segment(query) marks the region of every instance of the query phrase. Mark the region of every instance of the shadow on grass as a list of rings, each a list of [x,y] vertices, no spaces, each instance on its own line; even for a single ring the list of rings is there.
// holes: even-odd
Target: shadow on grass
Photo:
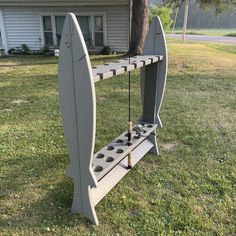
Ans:
[[[51,56],[36,56],[32,55],[28,56],[27,55],[25,56],[5,56],[1,58],[0,57],[0,62],[4,63],[5,64],[0,64],[0,68],[3,67],[12,67],[29,66],[46,65],[50,65],[57,64],[59,59]]]
[[[59,63],[55,62],[43,62],[41,63],[26,63],[18,64],[10,65],[8,64],[4,65],[0,65],[0,68],[17,67],[28,66],[34,66],[49,65],[55,65]]]
[[[1,196],[2,200],[13,202],[18,201],[18,206],[14,209],[8,208],[8,203],[2,213],[5,218],[1,216],[1,227],[6,230],[11,226],[11,230],[14,228],[20,228],[23,230],[38,231],[43,232],[48,231],[48,228],[65,228],[65,226],[71,227],[75,226],[82,225],[88,229],[93,227],[91,223],[86,219],[77,214],[73,215],[70,212],[70,208],[72,203],[73,189],[73,184],[71,180],[65,176],[64,172],[65,168],[65,159],[68,158],[64,155],[57,155],[48,157],[36,156],[31,158],[27,157],[5,160],[4,163],[10,169],[4,177],[0,179],[2,187],[1,190]],[[37,189],[36,193],[33,192]]]

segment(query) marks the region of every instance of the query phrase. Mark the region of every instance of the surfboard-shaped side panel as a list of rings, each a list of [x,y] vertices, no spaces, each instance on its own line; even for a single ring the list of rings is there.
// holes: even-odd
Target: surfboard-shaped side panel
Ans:
[[[97,181],[92,168],[92,159],[94,148],[96,121],[96,110],[95,91],[91,66],[85,42],[80,28],[75,15],[69,12],[65,20],[62,36],[60,50],[58,77],[59,83],[59,92],[61,112],[64,130],[68,148],[70,161],[68,169],[68,175],[76,181],[81,181],[81,185],[97,186]]]
[[[167,49],[165,36],[161,21],[159,17],[154,17],[151,24],[149,28],[149,32],[147,33],[144,45],[143,55],[161,55],[163,56],[163,60],[159,62],[158,61],[157,74],[157,85],[156,106],[156,122],[160,125],[158,126],[162,126],[161,121],[159,115],[160,110],[164,94],[167,75],[168,61]],[[146,68],[142,68],[140,76],[141,98],[141,99],[144,106],[144,97],[145,75],[146,71],[145,73]]]

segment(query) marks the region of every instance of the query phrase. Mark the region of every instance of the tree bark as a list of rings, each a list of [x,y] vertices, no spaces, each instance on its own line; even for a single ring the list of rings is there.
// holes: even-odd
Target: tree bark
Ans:
[[[148,25],[148,0],[133,0],[132,13],[131,33],[130,52],[131,56],[138,55],[142,54],[143,47]]]

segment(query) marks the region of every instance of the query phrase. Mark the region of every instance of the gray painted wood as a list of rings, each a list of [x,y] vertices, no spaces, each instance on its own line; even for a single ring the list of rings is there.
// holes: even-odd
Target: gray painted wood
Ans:
[[[96,82],[113,77],[114,75],[118,75],[124,73],[128,71],[131,71],[135,69],[141,68],[156,62],[163,60],[163,56],[161,55],[147,55],[143,56],[139,56],[131,57],[130,64],[128,58],[105,64],[106,65],[101,65],[93,67],[93,72],[94,82]]]
[[[132,152],[132,165],[134,166],[148,151],[159,155],[156,139],[155,130],[160,123],[159,118],[159,112],[164,91],[164,83],[165,67],[160,65],[164,62],[163,66],[167,61],[166,56],[156,52],[156,36],[160,29],[160,23],[155,20],[147,37],[147,43],[153,43],[154,52],[148,54],[150,45],[146,46],[146,54],[142,56],[132,57],[130,64],[128,59],[123,59],[116,62],[112,62],[92,69],[84,39],[75,15],[70,13],[66,18],[62,36],[59,61],[59,89],[60,103],[63,125],[69,153],[69,165],[67,173],[72,178],[74,183],[74,194],[71,212],[75,213],[79,213],[98,225],[98,221],[95,210],[95,205],[130,171],[127,167],[128,161],[128,154]],[[98,152],[94,154],[95,133],[96,123],[96,103],[94,82],[108,78],[137,68],[146,68],[141,73],[141,93],[143,105],[142,127],[146,130],[138,139],[134,129],[132,132],[132,145],[128,147],[127,142],[126,132],[122,134]]]
[[[155,123],[159,123],[158,124],[160,128],[162,125],[159,114],[160,112],[162,102],[164,94],[167,75],[168,61],[167,49],[165,36],[163,28],[159,17],[154,17],[149,29],[149,31],[146,37],[144,46],[143,55],[163,55],[163,59],[158,65],[157,78],[156,76],[157,81],[156,112],[156,119]],[[145,74],[148,69],[148,67],[147,67],[141,70],[141,96],[144,107],[144,95],[145,81],[147,76]]]
[[[72,212],[78,212],[90,219],[95,223],[98,223],[94,208],[90,203],[88,190],[89,186],[97,186],[97,181],[92,168],[92,158],[94,150],[96,119],[96,109],[95,90],[93,81],[92,70],[86,46],[79,26],[74,14],[68,14],[65,21],[60,51],[59,68],[59,89],[60,101],[63,124],[69,152],[70,163],[68,169],[68,175],[74,179],[74,195],[72,207]]]
[[[164,31],[159,17],[154,17],[152,23],[150,26],[149,31],[146,37],[144,46],[143,55],[163,55],[163,60],[157,63],[152,64],[141,69],[140,75],[141,98],[143,106],[143,113],[141,117],[142,121],[151,123],[158,124],[158,127],[162,127],[162,123],[160,117],[160,111],[163,98],[164,94],[165,86],[167,75],[168,60],[166,43]],[[151,136],[150,139],[154,145],[154,148],[150,151],[155,154],[159,154],[156,136]]]
[[[93,188],[91,189],[91,193],[93,200],[93,202],[95,205],[99,203],[106,194],[124,177],[131,169],[128,169],[127,166],[128,160],[128,156],[126,156],[119,164],[114,167],[115,168],[110,172],[103,178],[99,182],[97,188]],[[132,165],[135,166],[145,155],[153,146],[153,144],[147,139],[146,139],[131,152],[132,156]]]
[[[149,137],[151,133],[155,131],[157,127],[157,125],[150,124],[146,123],[142,124],[145,130],[145,135],[140,137],[137,134],[136,136],[136,132],[132,131],[132,145],[130,146],[127,145],[127,132],[125,132],[119,136],[110,143],[96,153],[95,154],[93,158],[93,169],[94,169],[97,180],[99,181],[111,170],[126,156],[141,143],[148,137]]]

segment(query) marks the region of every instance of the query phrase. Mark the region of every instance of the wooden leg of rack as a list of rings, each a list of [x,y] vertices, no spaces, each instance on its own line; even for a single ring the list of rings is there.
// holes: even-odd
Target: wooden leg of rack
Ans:
[[[99,224],[96,213],[94,204],[92,198],[91,194],[91,190],[90,186],[85,187],[83,190],[75,183],[74,186],[74,193],[72,206],[71,211],[73,213],[78,213],[80,214],[91,221],[93,223],[96,225],[100,225]]]
[[[161,155],[159,153],[159,149],[157,143],[157,138],[155,133],[154,133],[152,134],[151,134],[148,138],[154,146],[152,148],[149,152],[155,155]]]

